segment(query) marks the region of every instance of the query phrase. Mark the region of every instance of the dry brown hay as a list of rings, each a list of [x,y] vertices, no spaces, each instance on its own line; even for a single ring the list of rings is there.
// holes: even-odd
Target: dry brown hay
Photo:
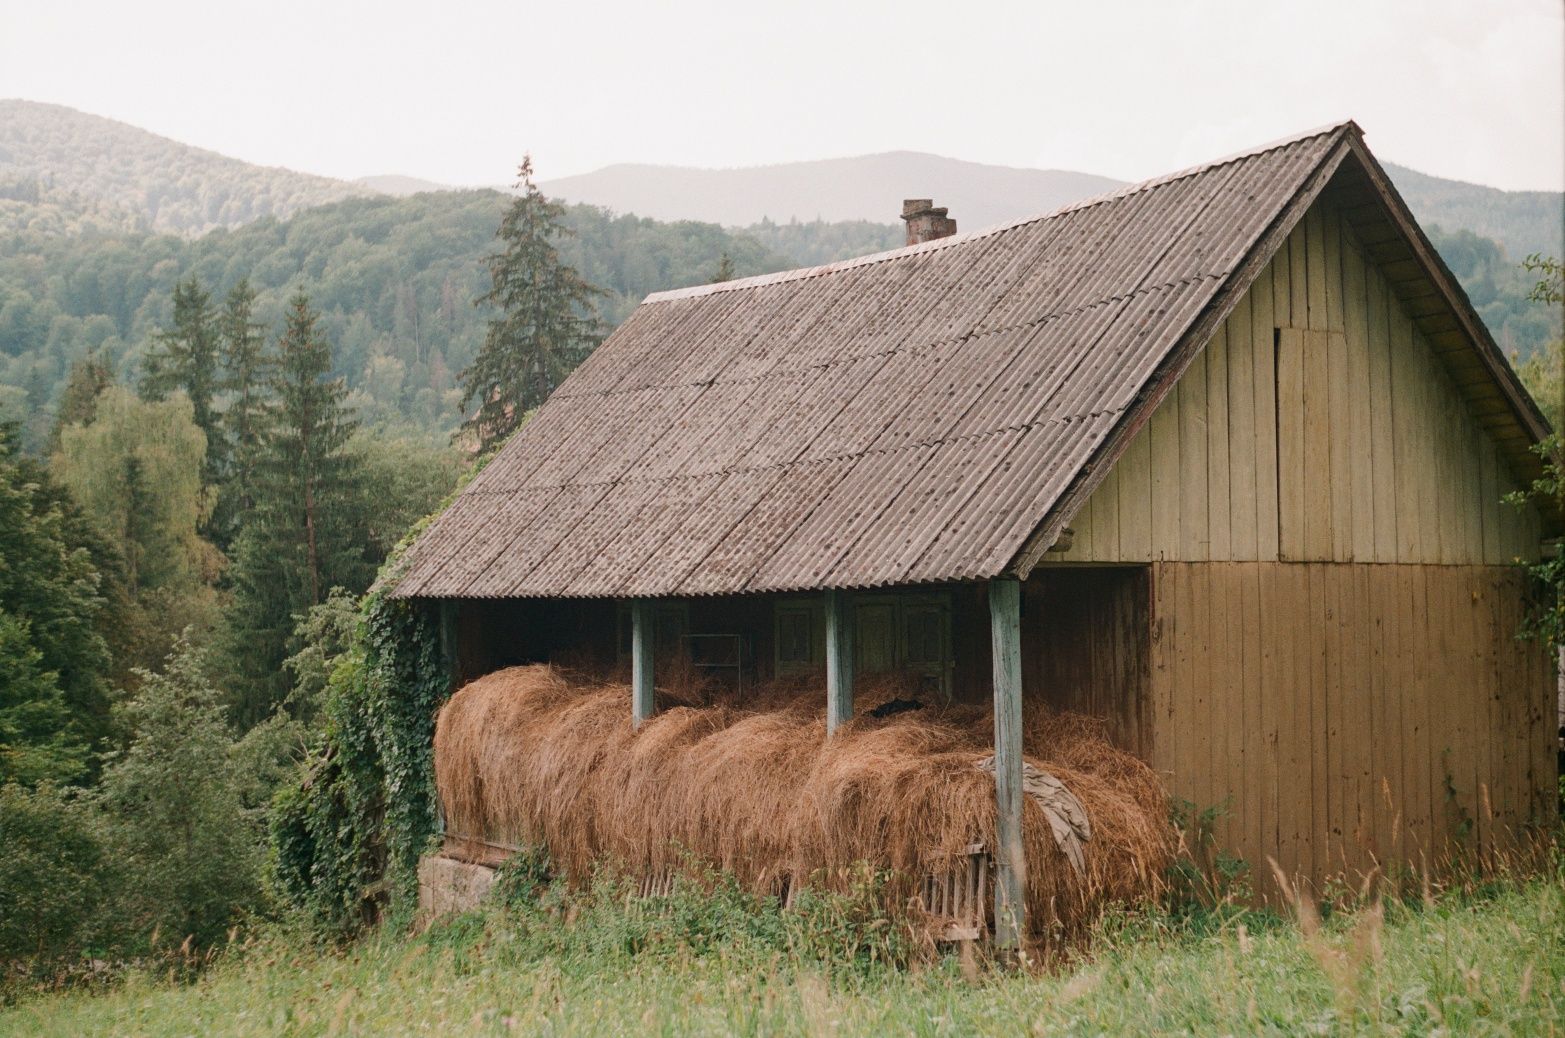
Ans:
[[[605,859],[635,874],[655,875],[695,860],[724,869],[757,893],[773,893],[800,881],[830,882],[842,866],[862,860],[904,877],[896,893],[911,895],[914,877],[946,870],[972,842],[995,843],[994,779],[976,764],[992,752],[992,719],[987,710],[959,705],[872,718],[867,709],[907,690],[893,679],[862,683],[855,697],[865,710],[829,741],[825,736],[823,688],[809,678],[778,682],[748,692],[743,708],[708,689],[658,690],[661,711],[633,733],[628,685],[538,665],[500,670],[461,688],[440,712],[435,735],[436,780],[449,831],[516,845],[542,846],[568,879],[580,883]],[[1078,933],[1110,901],[1135,901],[1156,893],[1174,849],[1165,791],[1146,764],[1109,744],[1100,722],[1060,715],[1032,719],[1026,734],[1027,760],[1062,781],[1085,805],[1092,827],[1084,877],[1073,871],[1037,805],[1024,802],[1029,914],[1036,932]]]

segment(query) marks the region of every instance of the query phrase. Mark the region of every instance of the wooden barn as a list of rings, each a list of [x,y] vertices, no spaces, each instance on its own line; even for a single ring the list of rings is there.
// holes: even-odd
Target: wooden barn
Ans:
[[[855,675],[887,669],[917,674],[931,696],[994,700],[1001,901],[1021,874],[1019,734],[1023,700],[1107,717],[1114,739],[1153,765],[1174,795],[1218,812],[1216,841],[1265,875],[1267,857],[1316,882],[1382,862],[1489,849],[1555,813],[1554,668],[1543,648],[1516,638],[1528,594],[1516,561],[1536,559],[1560,517],[1500,500],[1534,478],[1546,423],[1351,122],[1000,227],[959,236],[942,209],[909,203],[909,247],[831,265],[654,294],[573,374],[415,545],[393,594],[442,604],[461,678],[569,654],[632,661],[635,677],[626,723],[657,710],[654,669],[675,653],[739,687],[792,671],[823,670],[832,724],[853,714]]]

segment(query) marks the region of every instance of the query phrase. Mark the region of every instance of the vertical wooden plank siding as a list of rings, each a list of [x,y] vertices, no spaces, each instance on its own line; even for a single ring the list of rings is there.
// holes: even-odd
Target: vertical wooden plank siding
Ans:
[[[1305,517],[1309,512],[1322,510],[1322,503],[1308,498],[1306,483],[1306,450],[1304,429],[1305,405],[1305,331],[1285,327],[1279,333],[1275,352],[1277,429],[1277,477],[1278,559],[1298,562],[1308,557]]]
[[[844,591],[826,590],[825,595],[827,690],[827,725],[828,737],[853,717],[854,659],[852,612]]]
[[[633,726],[638,728],[655,713],[655,701],[653,655],[652,604],[646,599],[634,599],[631,604],[632,632],[632,662]]]
[[[1072,522],[1078,536],[1062,560],[1087,562],[1265,560],[1492,565],[1537,557],[1539,518],[1499,500],[1515,480],[1493,443],[1469,413],[1454,383],[1375,265],[1362,255],[1353,236],[1330,211],[1306,220],[1242,299]]]
[[[997,579],[989,583],[989,596],[994,674],[995,762],[997,810],[995,861],[997,867],[994,919],[997,945],[1003,949],[1020,949],[1021,936],[1026,930],[1026,869],[1022,829],[1023,764],[1020,629],[1020,582],[1013,579]]]
[[[1060,558],[1064,563],[1151,563],[1145,727],[1135,737],[1175,794],[1206,808],[1228,802],[1231,814],[1216,829],[1224,847],[1250,862],[1261,889],[1271,884],[1266,858],[1315,883],[1394,859],[1424,865],[1500,849],[1525,825],[1549,820],[1555,786],[1553,661],[1533,644],[1516,640],[1527,593],[1513,564],[1539,557],[1542,517],[1501,502],[1518,480],[1396,293],[1338,214],[1322,204],[1308,214],[1137,436],[1080,515],[1089,533]],[[1050,701],[1077,702],[1067,690]]]
[[[1437,864],[1458,855],[1487,855],[1508,845],[1523,824],[1545,821],[1536,791],[1553,777],[1545,718],[1552,707],[1553,685],[1545,650],[1507,635],[1520,619],[1525,586],[1512,567],[1372,566],[1330,563],[1245,563],[1155,563],[1152,587],[1161,636],[1152,640],[1151,698],[1159,706],[1153,763],[1168,779],[1172,793],[1204,808],[1229,802],[1231,815],[1216,831],[1223,849],[1248,861],[1263,889],[1268,885],[1266,857],[1318,884],[1335,874],[1360,875],[1392,858]]]

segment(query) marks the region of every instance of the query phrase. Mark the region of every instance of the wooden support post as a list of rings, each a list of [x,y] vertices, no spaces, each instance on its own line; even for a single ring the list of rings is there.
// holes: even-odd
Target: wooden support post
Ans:
[[[655,711],[655,700],[653,666],[653,610],[650,602],[644,599],[634,599],[631,604],[632,637],[633,697],[633,725],[638,729]]]
[[[853,714],[854,655],[852,614],[846,593],[836,590],[827,590],[825,608],[826,624],[827,698],[827,730],[829,735],[852,718]]]
[[[991,580],[988,590],[992,629],[997,817],[997,845],[993,852],[997,870],[995,893],[996,945],[1004,952],[1019,952],[1026,929],[1026,867],[1022,827],[1023,768],[1022,745],[1022,690],[1020,656],[1020,581],[1010,578]]]

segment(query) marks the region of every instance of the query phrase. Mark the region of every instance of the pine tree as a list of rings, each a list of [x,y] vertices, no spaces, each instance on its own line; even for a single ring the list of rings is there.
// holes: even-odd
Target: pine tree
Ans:
[[[193,275],[189,280],[176,284],[173,300],[173,327],[157,334],[155,348],[147,355],[140,390],[144,398],[157,402],[176,390],[183,390],[191,401],[196,425],[207,436],[207,452],[203,478],[204,485],[215,485],[223,465],[223,441],[214,402],[218,384],[218,321],[211,305],[210,296]]]
[[[710,283],[722,283],[732,280],[735,275],[735,269],[731,258],[726,250],[721,255],[717,270],[711,278]]]
[[[265,718],[286,693],[288,685],[282,663],[295,649],[295,620],[323,601],[334,586],[362,592],[374,574],[359,531],[361,483],[357,458],[345,448],[356,426],[342,378],[331,378],[331,349],[317,327],[318,317],[302,292],[293,298],[268,382],[269,396],[256,460],[253,507],[242,526],[235,550],[234,595],[227,627],[236,719],[247,727]]]
[[[488,259],[492,288],[476,301],[500,311],[489,323],[485,341],[475,361],[461,374],[463,412],[475,399],[479,406],[463,423],[463,430],[476,436],[481,451],[489,451],[503,441],[594,347],[600,334],[593,299],[602,293],[561,260],[554,241],[570,234],[563,221],[564,207],[546,198],[535,183],[529,155],[519,168],[517,187],[520,193],[504,214],[497,235],[504,247]]]
[[[213,527],[221,545],[230,544],[255,503],[255,490],[267,396],[267,384],[273,361],[266,349],[265,326],[253,319],[256,294],[246,279],[239,281],[227,296],[221,322],[223,376],[220,386],[230,399],[221,421],[228,448],[227,466]]]

